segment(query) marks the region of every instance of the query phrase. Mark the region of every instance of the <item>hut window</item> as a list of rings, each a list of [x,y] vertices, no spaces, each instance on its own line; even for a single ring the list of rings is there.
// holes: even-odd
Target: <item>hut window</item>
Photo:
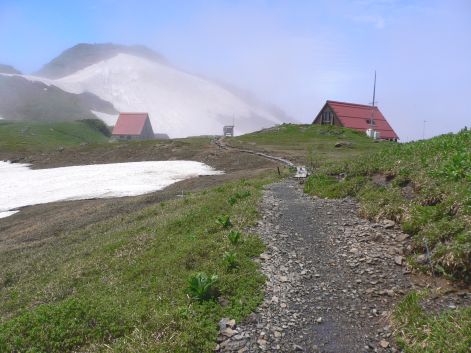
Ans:
[[[371,119],[367,119],[367,124],[372,125],[376,125],[376,121],[374,120],[372,121]]]
[[[334,113],[325,111],[324,113],[323,111],[322,122],[324,124],[332,124],[333,114]]]

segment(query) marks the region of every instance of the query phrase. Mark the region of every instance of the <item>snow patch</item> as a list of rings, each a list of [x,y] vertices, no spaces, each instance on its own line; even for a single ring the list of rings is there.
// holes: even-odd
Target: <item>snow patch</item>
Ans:
[[[191,161],[160,161],[102,164],[45,169],[31,170],[27,164],[15,164],[0,161],[0,180],[2,180],[2,191],[0,195],[0,218],[16,213],[18,208],[26,206],[66,200],[73,200],[130,196],[140,195],[162,189],[176,182],[201,175],[216,175],[222,173],[203,163]]]
[[[13,210],[15,211],[10,211],[0,212],[0,218],[5,218],[10,216],[14,214],[20,212],[17,210]]]

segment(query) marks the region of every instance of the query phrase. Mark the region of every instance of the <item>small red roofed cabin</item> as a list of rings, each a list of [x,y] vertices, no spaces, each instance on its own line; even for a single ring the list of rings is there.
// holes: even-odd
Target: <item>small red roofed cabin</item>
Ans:
[[[340,126],[353,129],[367,133],[368,128],[377,132],[377,136],[382,140],[397,141],[399,138],[387,121],[377,106],[373,106],[333,101],[328,100],[323,107],[314,120],[312,124],[324,124]]]
[[[137,140],[154,139],[154,134],[148,113],[120,113],[117,121],[114,127],[112,132],[112,136],[116,139],[123,140]]]

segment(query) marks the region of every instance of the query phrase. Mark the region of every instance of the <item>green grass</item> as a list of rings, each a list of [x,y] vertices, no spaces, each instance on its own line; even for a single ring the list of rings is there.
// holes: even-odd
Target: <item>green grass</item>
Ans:
[[[26,122],[0,121],[0,151],[27,151],[48,150],[64,146],[62,147],[75,146],[83,143],[92,144],[108,142],[109,132],[106,127],[101,121],[95,120],[80,120],[82,121],[62,122]]]
[[[471,281],[471,131],[464,130],[457,134],[447,134],[428,140],[402,144],[392,144],[381,150],[353,160],[321,165],[306,182],[304,191],[323,197],[337,198],[348,196],[356,197],[360,202],[360,213],[365,217],[372,220],[391,219],[401,224],[403,230],[413,236],[413,248],[409,258],[409,263],[425,271],[431,270],[429,264],[421,264],[416,261],[416,256],[430,251],[433,271],[446,277]]]
[[[279,156],[285,156],[298,163],[312,167],[316,167],[328,160],[330,162],[348,160],[369,151],[376,151],[392,143],[386,142],[376,143],[361,132],[339,127],[327,125],[306,125],[284,124],[276,127],[232,138],[226,138],[227,143],[232,146],[261,151],[267,151]],[[342,147],[335,147],[335,143],[343,143]]]
[[[262,288],[265,280],[258,270],[258,264],[252,260],[265,249],[259,237],[247,233],[246,229],[255,224],[258,217],[257,206],[263,185],[274,178],[268,178],[232,182],[210,190],[191,194],[184,198],[161,203],[128,215],[119,215],[112,219],[80,230],[31,243],[19,244],[12,250],[0,250],[0,351],[59,352],[67,351],[210,352],[214,348],[217,331],[217,322],[223,317],[230,317],[239,321],[253,311],[263,298]],[[200,272],[217,277],[213,294],[224,299],[229,303],[224,307],[215,300],[193,300],[188,294],[189,278]],[[230,230],[242,231],[236,246],[231,244],[227,235]],[[226,253],[236,253],[237,266],[228,266]],[[216,220],[222,215],[229,215],[231,223],[227,227]],[[232,203],[226,201],[235,195],[245,195]]]
[[[438,314],[428,314],[421,306],[421,299],[427,294],[412,292],[403,298],[403,300],[397,304],[393,316],[393,320],[395,328],[398,345],[407,353],[466,353],[470,351],[471,345],[471,307],[452,310],[448,310]]]

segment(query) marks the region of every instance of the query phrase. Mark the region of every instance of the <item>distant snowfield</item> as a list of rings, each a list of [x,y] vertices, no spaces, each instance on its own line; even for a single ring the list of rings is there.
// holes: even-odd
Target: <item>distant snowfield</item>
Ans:
[[[15,164],[0,161],[0,179],[2,183],[2,189],[0,195],[0,218],[7,217],[17,212],[18,208],[26,206],[66,200],[76,200],[98,198],[107,198],[139,195],[162,189],[176,182],[201,175],[212,175],[223,174],[200,162],[188,161],[158,161],[105,164],[65,167],[59,168],[32,170],[25,164]]]

